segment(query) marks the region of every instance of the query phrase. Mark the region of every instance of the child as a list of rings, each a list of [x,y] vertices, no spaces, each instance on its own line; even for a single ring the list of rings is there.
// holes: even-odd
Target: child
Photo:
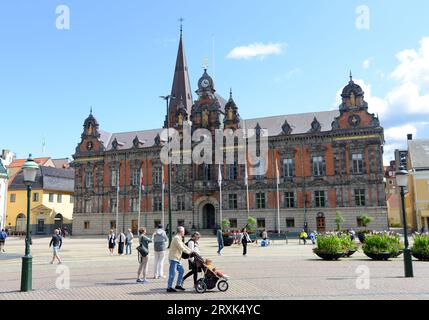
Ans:
[[[211,259],[206,259],[205,262],[205,266],[217,276],[217,277],[222,278],[228,279],[230,277],[226,275],[220,270],[219,270],[213,266],[213,263]]]

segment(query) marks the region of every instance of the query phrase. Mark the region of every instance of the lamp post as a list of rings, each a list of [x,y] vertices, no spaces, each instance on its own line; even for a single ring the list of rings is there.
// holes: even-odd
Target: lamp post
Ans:
[[[26,227],[25,250],[25,255],[22,259],[21,289],[22,292],[27,292],[32,290],[32,257],[30,253],[30,215],[31,211],[30,206],[31,195],[32,185],[35,181],[37,172],[39,168],[36,162],[32,159],[30,154],[26,162],[22,168],[24,177],[24,183],[27,188],[27,223]]]
[[[169,149],[168,156],[168,223],[169,227],[168,230],[169,246],[171,245],[172,239],[172,209],[171,188],[171,179],[172,181],[171,172],[171,158],[170,151]],[[166,123],[167,127],[167,143],[169,146],[170,140],[170,131],[169,133],[170,125],[170,118],[169,109],[170,101],[175,99],[176,97],[172,95],[168,95],[166,96],[160,96],[161,99],[165,100],[166,104],[166,113],[167,119]]]
[[[404,256],[405,278],[414,278],[413,272],[412,259],[411,251],[409,247],[408,235],[407,224],[407,219],[405,205],[405,189],[408,185],[408,172],[405,170],[401,170],[396,173],[396,178],[397,184],[400,188],[402,211],[403,220],[404,234],[404,243],[405,247],[404,252]]]

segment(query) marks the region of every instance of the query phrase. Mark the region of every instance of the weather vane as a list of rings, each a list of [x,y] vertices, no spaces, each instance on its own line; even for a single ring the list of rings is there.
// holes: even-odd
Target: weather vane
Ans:
[[[180,25],[180,32],[182,36],[183,28],[183,23],[185,19],[182,17],[179,19]]]
[[[209,65],[209,61],[208,57],[205,57],[203,60],[203,66],[204,70],[207,70]]]

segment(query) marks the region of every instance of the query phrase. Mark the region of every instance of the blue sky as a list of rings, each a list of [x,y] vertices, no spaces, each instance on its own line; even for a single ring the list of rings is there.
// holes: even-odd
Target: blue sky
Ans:
[[[231,86],[242,117],[249,118],[271,115],[329,110],[337,107],[338,92],[348,81],[349,69],[366,91],[371,111],[379,113],[386,132],[386,162],[394,148],[404,145],[406,133],[411,132],[419,138],[429,138],[429,26],[429,2],[425,0],[400,1],[396,0],[361,1],[345,0],[306,0],[300,1],[278,0],[255,1],[139,0],[110,1],[58,0],[1,0],[0,5],[0,91],[1,124],[0,148],[9,149],[24,157],[30,152],[37,156],[70,157],[79,141],[83,123],[91,105],[103,130],[117,132],[156,128],[162,126],[164,118],[164,103],[157,97],[170,92],[178,42],[180,17],[184,17],[184,42],[193,88],[202,72],[203,58],[209,57],[209,73],[214,74],[218,93],[226,97]],[[70,30],[57,30],[56,25],[56,7],[64,4],[70,8]],[[362,16],[356,10],[363,4],[369,11],[369,29],[358,29],[355,21]],[[46,150],[42,155],[42,138],[46,139]],[[215,61],[213,61],[213,37],[215,42]],[[255,56],[243,57],[243,52]]]

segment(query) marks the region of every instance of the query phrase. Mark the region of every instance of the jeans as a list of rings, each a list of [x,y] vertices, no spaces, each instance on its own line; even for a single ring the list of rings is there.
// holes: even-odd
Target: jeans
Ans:
[[[169,289],[171,289],[172,288],[176,273],[177,271],[178,273],[177,286],[181,286],[183,282],[183,277],[185,270],[183,266],[180,262],[171,260],[169,260],[170,265],[169,269],[168,288]]]
[[[126,255],[130,254],[131,256],[132,252],[132,243],[128,243],[126,246]]]
[[[218,252],[217,252],[219,255],[224,247],[223,243],[222,242],[218,242]]]
[[[162,252],[155,252],[155,278],[159,277],[163,277],[163,268],[165,257],[165,251],[160,251]]]

